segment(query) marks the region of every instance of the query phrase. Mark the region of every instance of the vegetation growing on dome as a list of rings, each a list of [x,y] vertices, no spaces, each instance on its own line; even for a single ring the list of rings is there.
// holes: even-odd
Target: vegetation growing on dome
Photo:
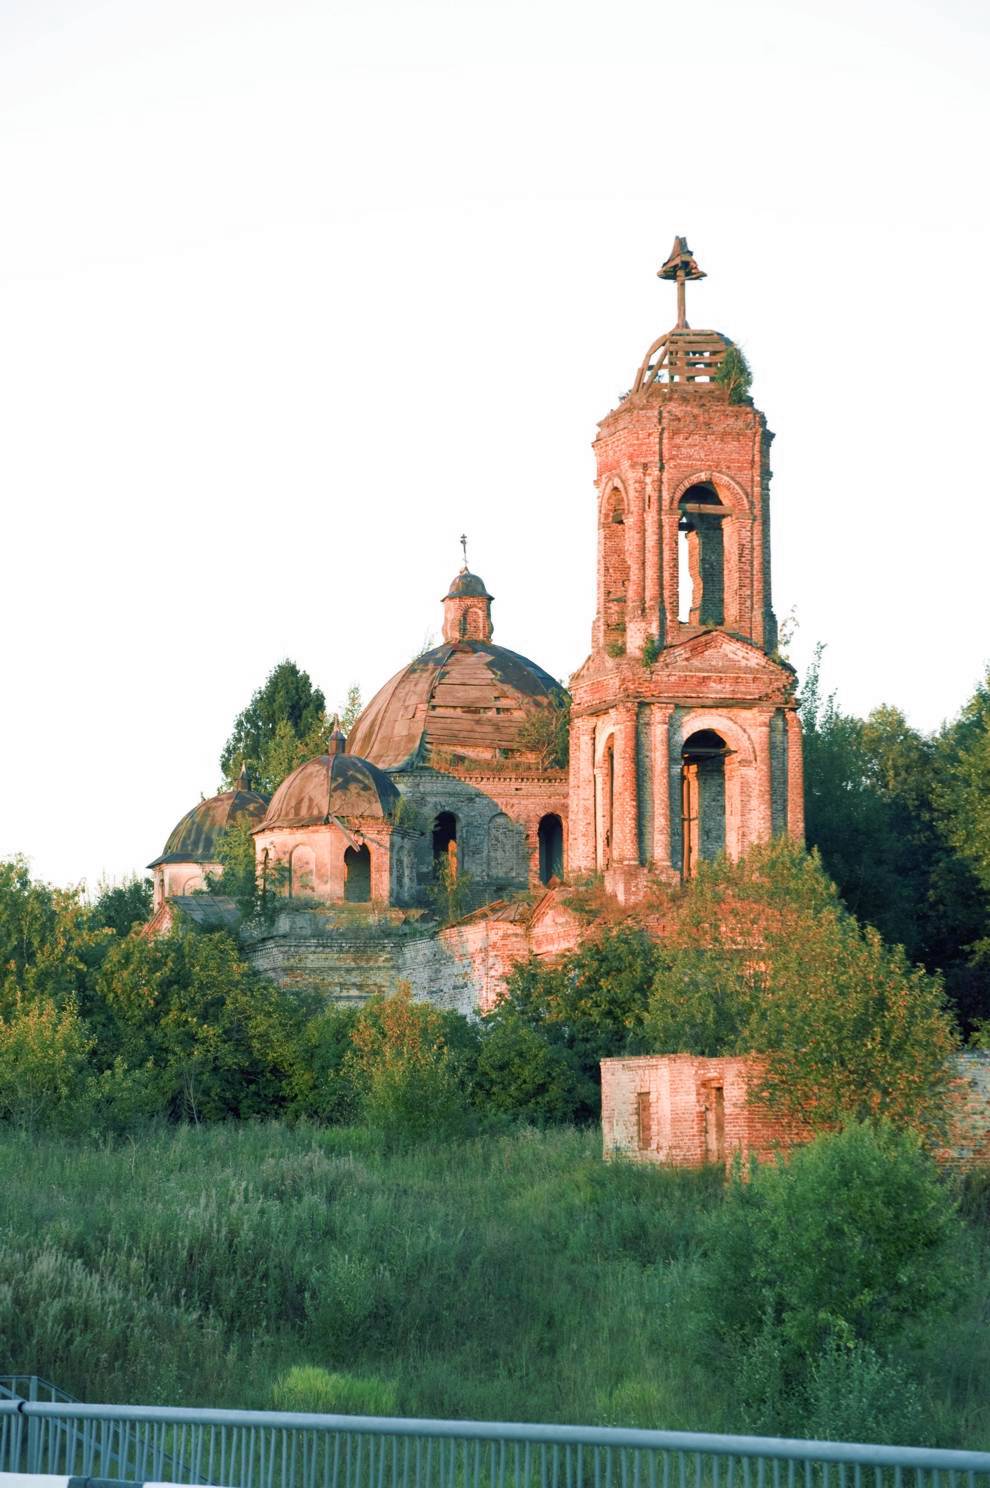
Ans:
[[[730,403],[737,404],[750,401],[750,391],[752,380],[752,373],[745,355],[739,347],[730,345],[721,360],[714,381],[727,389]]]
[[[568,693],[561,688],[554,691],[546,704],[533,710],[527,717],[519,729],[518,742],[520,749],[536,753],[543,769],[562,769],[567,767],[569,755],[569,731],[571,707],[571,700]]]

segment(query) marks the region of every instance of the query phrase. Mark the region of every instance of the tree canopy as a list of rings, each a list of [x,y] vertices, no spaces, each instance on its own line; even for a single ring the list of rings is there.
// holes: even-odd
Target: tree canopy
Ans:
[[[235,783],[242,770],[247,770],[253,789],[269,796],[285,776],[300,763],[325,748],[330,729],[323,693],[293,661],[286,659],[278,664],[238,716],[220,758],[220,769],[229,787]]]

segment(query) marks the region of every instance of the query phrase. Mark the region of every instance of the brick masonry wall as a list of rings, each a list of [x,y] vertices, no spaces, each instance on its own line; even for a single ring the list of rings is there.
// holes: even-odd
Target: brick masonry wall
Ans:
[[[746,1056],[708,1059],[685,1054],[606,1059],[602,1061],[602,1133],[604,1157],[616,1154],[635,1160],[692,1166],[714,1161],[730,1163],[735,1156],[767,1159],[811,1138],[811,1130],[799,1122],[785,1119],[748,1100],[748,1091],[760,1071],[760,1060]],[[952,1118],[947,1144],[936,1155],[942,1163],[965,1171],[990,1165],[990,1053],[968,1051],[953,1057]],[[721,1122],[715,1094],[721,1088]]]
[[[617,1152],[634,1159],[692,1167],[707,1162],[730,1162],[737,1155],[745,1159],[751,1156],[766,1158],[806,1138],[810,1134],[796,1123],[786,1123],[747,1103],[747,1090],[755,1065],[745,1057],[710,1059],[681,1054],[602,1060],[602,1132],[605,1157]]]

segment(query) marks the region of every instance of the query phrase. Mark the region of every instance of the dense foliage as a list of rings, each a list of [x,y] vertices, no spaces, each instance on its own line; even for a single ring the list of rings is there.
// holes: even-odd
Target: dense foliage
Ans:
[[[513,969],[508,996],[478,1024],[412,1000],[407,988],[356,1011],[328,1007],[300,990],[285,991],[254,971],[230,933],[187,928],[150,940],[128,928],[130,902],[102,897],[90,907],[77,895],[33,882],[22,863],[5,864],[0,875],[0,929],[8,951],[0,997],[0,1114],[21,1124],[123,1129],[146,1117],[201,1121],[280,1116],[338,1122],[361,1116],[395,1143],[509,1118],[542,1123],[596,1120],[601,1059],[628,1052],[761,1053],[766,1067],[760,1094],[775,1108],[825,1130],[849,1118],[884,1118],[933,1138],[941,1127],[949,1056],[957,1040],[939,982],[849,915],[817,859],[786,840],[754,850],[740,864],[712,863],[665,905],[664,935],[628,921],[595,931],[574,952],[549,965],[534,958]],[[242,872],[247,896],[254,880],[232,853],[223,878]]]
[[[990,1016],[990,979],[986,957],[990,925],[990,677],[982,683],[957,718],[929,737],[912,728],[897,708],[881,706],[863,720],[845,713],[821,685],[821,647],[802,689],[801,715],[805,741],[806,829],[809,846],[817,848],[846,905],[860,919],[874,926],[888,943],[903,945],[908,959],[942,973],[950,996],[966,1029]]]

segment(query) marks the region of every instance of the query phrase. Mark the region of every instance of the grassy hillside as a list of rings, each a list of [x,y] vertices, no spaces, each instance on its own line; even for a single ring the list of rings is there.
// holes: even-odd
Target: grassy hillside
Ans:
[[[569,1421],[717,1430],[773,1425],[748,1416],[731,1369],[723,1366],[697,1301],[707,1215],[721,1201],[722,1175],[603,1165],[597,1131],[514,1131],[498,1137],[387,1154],[366,1131],[247,1125],[155,1130],[120,1146],[79,1145],[6,1133],[0,1137],[0,1357],[4,1369],[41,1373],[85,1399],[263,1408],[274,1403],[381,1413]],[[904,1345],[926,1406],[926,1435],[950,1445],[989,1444],[986,1252],[975,1218],[964,1258],[970,1279],[966,1307],[937,1337],[908,1339]],[[338,1377],[314,1393],[301,1366],[320,1366]]]

